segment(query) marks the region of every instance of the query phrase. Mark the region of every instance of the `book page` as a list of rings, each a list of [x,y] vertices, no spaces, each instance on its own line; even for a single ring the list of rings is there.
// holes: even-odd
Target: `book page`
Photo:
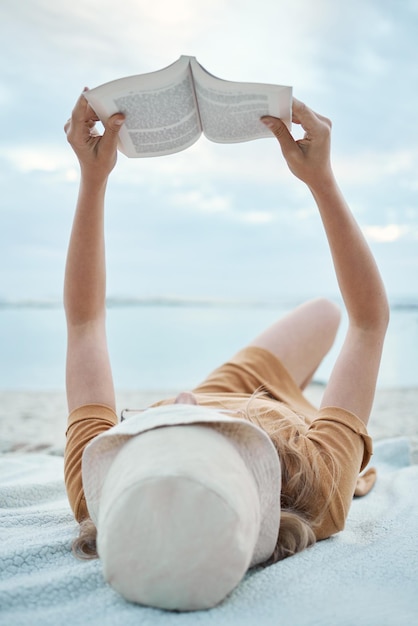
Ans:
[[[208,73],[195,59],[191,59],[191,65],[202,128],[206,137],[214,142],[225,143],[242,142],[264,137],[272,137],[271,131],[260,122],[260,117],[268,114],[282,119],[290,129],[291,121],[292,87],[257,83],[244,83],[221,80]]]
[[[168,67],[156,72],[116,80],[86,92],[85,96],[103,123],[115,112],[123,112],[126,118],[120,132],[119,150],[129,157],[145,157],[166,155],[186,149],[198,139],[202,132],[196,103],[189,62],[189,57],[184,56]]]

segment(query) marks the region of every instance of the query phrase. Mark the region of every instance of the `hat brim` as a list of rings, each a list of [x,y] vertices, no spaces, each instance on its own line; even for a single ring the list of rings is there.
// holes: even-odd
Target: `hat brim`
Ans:
[[[259,536],[250,566],[261,564],[270,557],[276,545],[280,520],[280,504],[281,470],[278,454],[271,440],[263,430],[251,422],[241,418],[230,417],[213,409],[196,405],[174,404],[152,407],[139,413],[132,413],[131,417],[94,438],[85,448],[82,459],[82,470],[83,484],[88,510],[93,522],[97,525],[102,487],[108,471],[114,459],[125,442],[132,437],[156,428],[196,424],[209,425],[228,437],[235,445],[254,477],[259,492],[261,520]]]

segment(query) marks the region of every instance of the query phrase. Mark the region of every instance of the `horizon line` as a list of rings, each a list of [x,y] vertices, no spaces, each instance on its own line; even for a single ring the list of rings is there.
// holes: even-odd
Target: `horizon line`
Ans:
[[[200,307],[207,308],[217,307],[221,308],[234,307],[267,308],[274,307],[291,308],[315,296],[284,296],[276,299],[256,298],[250,299],[244,298],[207,297],[164,295],[156,295],[154,296],[135,297],[129,296],[107,296],[106,301],[107,308],[140,307],[158,306],[165,307]],[[0,298],[0,309],[22,309],[63,308],[63,299],[55,297],[49,298]],[[388,297],[391,310],[410,310],[418,309],[418,295],[416,296],[402,296]],[[331,296],[325,296],[332,300],[341,301],[341,297]]]

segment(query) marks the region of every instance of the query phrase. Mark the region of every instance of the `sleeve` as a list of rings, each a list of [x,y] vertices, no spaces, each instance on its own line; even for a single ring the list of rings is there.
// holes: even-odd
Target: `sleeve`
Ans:
[[[317,417],[311,424],[306,435],[309,444],[314,447],[319,454],[319,468],[322,498],[322,504],[329,502],[322,515],[318,527],[314,530],[318,539],[323,539],[343,529],[355,491],[359,474],[367,465],[372,454],[372,441],[363,422],[355,415],[343,409],[335,407],[325,407],[320,410]]]
[[[118,420],[116,413],[112,408],[104,405],[95,404],[80,407],[71,412],[68,418],[68,427],[66,433],[66,444],[64,458],[64,470],[65,484],[70,505],[77,521],[81,521],[89,516],[83,490],[81,465],[83,452],[86,446],[93,438],[117,424]]]

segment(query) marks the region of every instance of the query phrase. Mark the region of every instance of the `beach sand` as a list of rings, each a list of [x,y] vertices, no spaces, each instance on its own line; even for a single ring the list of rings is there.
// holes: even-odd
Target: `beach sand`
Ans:
[[[64,451],[67,410],[64,392],[10,391],[0,391],[0,453],[44,451],[51,454],[62,455]],[[369,431],[374,440],[403,436],[411,438],[412,463],[418,463],[418,388],[407,388],[403,389],[377,389],[373,410],[369,423]],[[117,391],[117,407],[119,412],[124,408],[144,408],[158,400],[175,396],[178,392],[174,390],[164,391]],[[324,389],[323,385],[313,384],[306,390],[306,395],[314,405],[318,405]]]

